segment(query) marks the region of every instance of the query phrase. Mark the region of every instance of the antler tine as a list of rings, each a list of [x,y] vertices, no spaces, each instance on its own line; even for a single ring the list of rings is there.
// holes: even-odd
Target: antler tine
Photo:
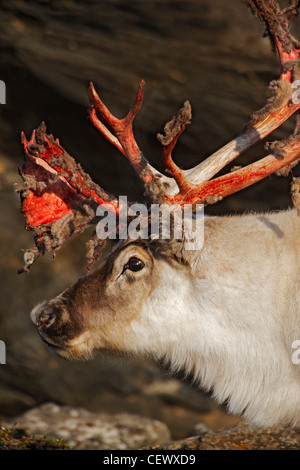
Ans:
[[[165,135],[157,134],[157,138],[163,146],[163,159],[167,173],[168,173],[173,177],[177,184],[179,191],[178,195],[182,196],[190,191],[194,186],[188,181],[183,172],[174,162],[172,158],[172,152],[178,140],[178,139],[185,129],[186,125],[190,123],[191,119],[191,108],[190,103],[186,101],[183,107],[178,111],[177,116],[174,116],[171,121],[166,124],[164,129]]]
[[[145,82],[142,80],[138,88],[135,102],[133,106],[125,117],[121,119],[116,118],[108,109],[102,101],[96,91],[92,82],[90,82],[89,91],[89,97],[91,106],[90,113],[90,119],[99,132],[103,134],[105,138],[109,141],[127,158],[134,169],[143,182],[146,188],[150,194],[154,192],[151,186],[156,185],[160,186],[163,184],[170,185],[169,179],[152,167],[143,155],[136,142],[133,132],[133,121],[142,105],[143,99],[143,90]]]
[[[185,125],[183,125],[177,134],[173,138],[169,144],[163,148],[163,158],[167,173],[170,173],[175,180],[178,186],[179,190],[179,194],[184,194],[191,190],[193,186],[187,179],[184,175],[180,168],[175,164],[172,158],[172,151],[176,144],[178,139],[185,129]]]
[[[175,195],[169,193],[164,195],[170,203],[183,204],[193,204],[197,203],[212,204],[222,199],[227,196],[243,189],[278,171],[282,168],[290,164],[300,157],[300,126],[297,126],[294,134],[284,141],[270,146],[274,151],[264,158],[243,168],[234,171],[200,185],[193,184],[185,177],[184,173],[174,162],[171,155],[178,139],[185,129],[185,124],[181,124],[178,131],[174,125],[175,131],[171,136],[167,136],[157,135],[163,146],[163,157],[166,169],[172,176],[176,182],[179,190]],[[175,117],[171,122],[166,125],[172,127]]]
[[[97,130],[104,135],[106,139],[114,145],[119,151],[125,155],[125,152],[123,148],[118,140],[106,127],[98,118],[97,115],[95,108],[91,108],[89,115],[91,121]]]
[[[182,171],[190,182],[196,184],[202,184],[208,181],[228,164],[240,156],[240,155],[260,141],[279,127],[297,111],[300,109],[300,104],[291,104],[289,98],[286,103],[278,110],[262,118],[254,124],[250,123],[241,134],[220,149],[215,152],[198,165],[191,169]]]
[[[300,133],[292,135],[289,143],[285,144],[283,156],[279,156],[278,153],[272,153],[258,161],[243,168],[231,172],[200,185],[192,185],[188,192],[183,195],[180,193],[174,196],[168,196],[169,201],[173,203],[184,204],[193,204],[197,203],[212,204],[253,184],[285,167],[300,158]]]

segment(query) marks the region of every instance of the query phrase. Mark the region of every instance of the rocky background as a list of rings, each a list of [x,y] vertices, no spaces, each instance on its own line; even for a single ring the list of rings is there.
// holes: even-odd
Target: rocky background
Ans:
[[[200,429],[216,430],[239,422],[238,418],[230,417],[208,397],[178,377],[174,377],[154,364],[129,358],[101,357],[87,363],[69,363],[53,356],[38,338],[29,318],[29,312],[37,302],[55,295],[86,272],[85,249],[86,234],[72,240],[63,247],[54,261],[47,256],[36,263],[28,274],[18,275],[17,271],[22,265],[22,251],[32,245],[32,235],[24,230],[24,219],[19,210],[19,199],[15,191],[19,179],[17,171],[23,160],[20,138],[21,129],[29,137],[32,130],[44,119],[48,129],[90,174],[92,178],[109,192],[142,201],[142,187],[124,158],[98,134],[87,118],[87,84],[91,79],[104,101],[117,116],[125,115],[132,104],[139,81],[143,78],[146,82],[144,105],[135,122],[135,134],[140,147],[152,164],[162,171],[161,150],[156,135],[187,98],[192,104],[193,120],[176,147],[175,159],[184,168],[194,165],[236,136],[254,111],[265,103],[268,81],[278,77],[278,63],[258,21],[242,1],[178,0],[101,0],[34,0],[30,2],[19,0],[2,0],[0,7],[0,79],[6,82],[6,104],[0,107],[0,237],[1,243],[0,272],[0,339],[6,342],[6,365],[0,365],[0,417],[4,421],[18,422],[15,417],[40,405],[79,407],[87,412],[104,413],[109,422],[116,422],[120,412],[162,422],[163,439],[183,439],[200,422]],[[269,210],[285,208],[290,205],[289,188],[290,178],[272,177],[206,210],[212,213],[229,213],[250,210]],[[245,164],[266,154],[260,143],[235,163]],[[272,135],[272,140],[284,137],[292,130],[294,123],[292,119]],[[64,420],[64,411],[57,414],[57,423]],[[300,25],[299,17],[294,24],[294,33]]]

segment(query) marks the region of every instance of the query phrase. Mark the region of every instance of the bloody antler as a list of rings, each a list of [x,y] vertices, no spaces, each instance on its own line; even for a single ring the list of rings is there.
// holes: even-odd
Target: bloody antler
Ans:
[[[300,79],[300,43],[289,33],[289,22],[296,13],[296,7],[300,2],[292,1],[290,7],[281,11],[277,3],[273,0],[245,0],[264,23],[271,39],[275,44],[279,54],[281,71],[280,80],[271,82],[270,87],[273,92],[273,96],[262,109],[254,113],[250,121],[240,135],[195,167],[189,170],[178,172],[178,166],[175,175],[169,163],[169,168],[179,188],[183,181],[189,181],[189,193],[182,198],[182,203],[193,202],[213,203],[228,195],[238,191],[248,186],[294,162],[300,157],[299,144],[299,126],[297,126],[293,135],[284,141],[275,143],[268,147],[273,151],[269,156],[254,164],[247,167],[211,181],[212,177],[246,150],[264,138],[277,128],[291,116],[300,109],[300,99],[293,99],[296,93],[293,84]],[[177,193],[171,188],[169,200],[180,203],[182,192]]]
[[[142,106],[144,81],[140,84],[134,105],[123,119],[115,118],[103,103],[91,83],[89,88],[90,110],[90,119],[93,124],[128,160],[144,184],[146,192],[154,202],[165,202],[181,204],[214,203],[226,196],[244,188],[275,172],[281,171],[287,174],[300,157],[300,133],[299,116],[294,133],[285,140],[267,145],[271,153],[257,162],[219,177],[212,179],[218,172],[248,148],[264,138],[300,109],[300,100],[295,98],[294,84],[300,79],[300,43],[290,34],[289,24],[296,11],[299,1],[292,0],[288,8],[281,10],[275,0],[245,0],[265,25],[267,31],[279,54],[281,68],[279,80],[271,82],[273,96],[262,109],[255,113],[240,135],[191,170],[181,170],[172,159],[172,151],[178,139],[191,119],[191,108],[187,101],[177,114],[165,127],[163,135],[157,135],[163,147],[163,157],[167,173],[173,178],[165,176],[152,167],[142,154],[135,140],[133,130],[133,121]],[[25,265],[21,272],[26,271],[37,257],[43,252],[57,250],[68,237],[95,222],[96,209],[99,204],[118,214],[120,209],[118,200],[113,196],[108,194],[93,181],[53,137],[46,135],[44,123],[32,135],[29,142],[22,133],[22,141],[25,153],[25,162],[20,171],[25,186],[21,191],[22,209],[27,219],[27,228],[34,232],[35,240],[35,247],[25,252]],[[293,201],[298,200],[297,195],[299,181],[293,182]],[[97,241],[93,238],[90,251],[92,258]]]
[[[26,218],[26,229],[34,231],[35,247],[26,251],[24,256],[25,264],[19,272],[27,271],[36,258],[47,251],[55,251],[59,249],[64,241],[74,233],[82,230],[92,223],[95,218],[98,205],[104,205],[110,210],[114,210],[118,213],[119,208],[117,199],[107,193],[90,179],[81,167],[51,135],[46,135],[46,128],[43,122],[33,133],[28,142],[23,132],[21,136],[21,141],[23,145],[25,156],[25,163],[19,170],[23,183],[23,188],[20,192],[21,200],[21,209]]]
[[[102,101],[96,91],[91,81],[89,88],[89,98],[91,106],[89,115],[91,121],[100,133],[101,132],[109,142],[110,142],[126,157],[137,174],[144,184],[146,191],[153,195],[153,184],[157,186],[159,179],[161,185],[163,182],[167,183],[167,178],[151,166],[144,156],[139,148],[134,136],[133,129],[133,121],[142,105],[143,95],[144,81],[141,81],[137,93],[135,103],[127,115],[121,119],[116,118],[108,109]]]
[[[35,244],[34,248],[26,250],[24,257],[25,265],[19,272],[27,271],[38,256],[46,251],[56,252],[68,237],[83,230],[95,222],[97,206],[102,206],[118,215],[120,211],[119,200],[104,191],[100,186],[93,182],[90,177],[82,168],[51,135],[47,135],[45,124],[43,123],[33,132],[29,142],[22,131],[21,138],[25,156],[25,161],[19,172],[23,180],[23,188],[20,192],[21,200],[21,209],[26,218],[26,229],[33,231]],[[91,82],[89,90],[90,107],[90,119],[97,129],[126,156],[145,185],[146,191],[154,197],[154,193],[159,197],[162,184],[168,185],[167,178],[152,167],[143,156],[135,140],[132,127],[134,119],[142,104],[143,94],[143,82],[141,82],[134,105],[125,118],[118,119],[112,115],[100,99]],[[100,242],[96,243],[94,236],[93,243],[89,245],[89,261],[95,258],[94,252]],[[110,127],[111,131],[99,120],[98,115]]]

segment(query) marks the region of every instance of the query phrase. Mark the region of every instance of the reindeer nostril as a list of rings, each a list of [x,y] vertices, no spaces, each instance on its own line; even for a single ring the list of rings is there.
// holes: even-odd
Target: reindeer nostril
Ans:
[[[55,320],[55,313],[53,312],[42,312],[38,319],[38,326],[41,328],[47,328],[52,325]]]

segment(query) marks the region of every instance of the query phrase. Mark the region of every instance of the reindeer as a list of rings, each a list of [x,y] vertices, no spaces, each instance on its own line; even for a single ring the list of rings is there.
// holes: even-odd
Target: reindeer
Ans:
[[[173,371],[184,370],[203,389],[211,392],[218,403],[227,403],[228,413],[237,414],[258,426],[271,426],[277,424],[300,427],[300,369],[298,352],[300,336],[300,257],[299,179],[292,179],[292,197],[295,207],[285,211],[225,216],[204,216],[204,245],[198,249],[187,249],[187,239],[133,238],[120,239],[96,271],[84,276],[53,299],[41,302],[31,311],[31,318],[40,336],[56,354],[68,360],[89,359],[100,349],[151,357],[169,364]],[[260,141],[300,109],[294,85],[299,76],[300,44],[289,33],[289,21],[295,13],[295,1],[284,11],[272,0],[261,2],[249,0],[250,5],[264,23],[277,48],[281,64],[280,80],[272,82],[273,96],[262,109],[254,114],[239,136],[191,170],[181,170],[172,160],[172,151],[179,137],[191,119],[191,108],[187,101],[158,137],[163,147],[163,157],[167,175],[159,172],[145,159],[134,138],[133,121],[142,104],[144,82],[139,85],[135,104],[124,119],[114,117],[101,100],[91,82],[89,89],[91,122],[130,162],[144,184],[146,195],[152,203],[178,204],[181,208],[188,204],[211,204],[276,172],[287,175],[300,157],[299,117],[295,132],[283,141],[269,145],[270,154],[257,162],[215,178],[219,171],[251,146]],[[25,186],[21,192],[22,208],[27,220],[27,227],[35,232],[35,247],[25,253],[25,265],[22,271],[27,271],[35,259],[46,251],[55,251],[73,233],[95,222],[98,205],[119,216],[121,209],[119,201],[94,183],[54,137],[47,135],[43,123],[33,134],[29,141],[22,135],[26,160],[21,172]],[[95,236],[91,241],[92,256],[100,243]]]

